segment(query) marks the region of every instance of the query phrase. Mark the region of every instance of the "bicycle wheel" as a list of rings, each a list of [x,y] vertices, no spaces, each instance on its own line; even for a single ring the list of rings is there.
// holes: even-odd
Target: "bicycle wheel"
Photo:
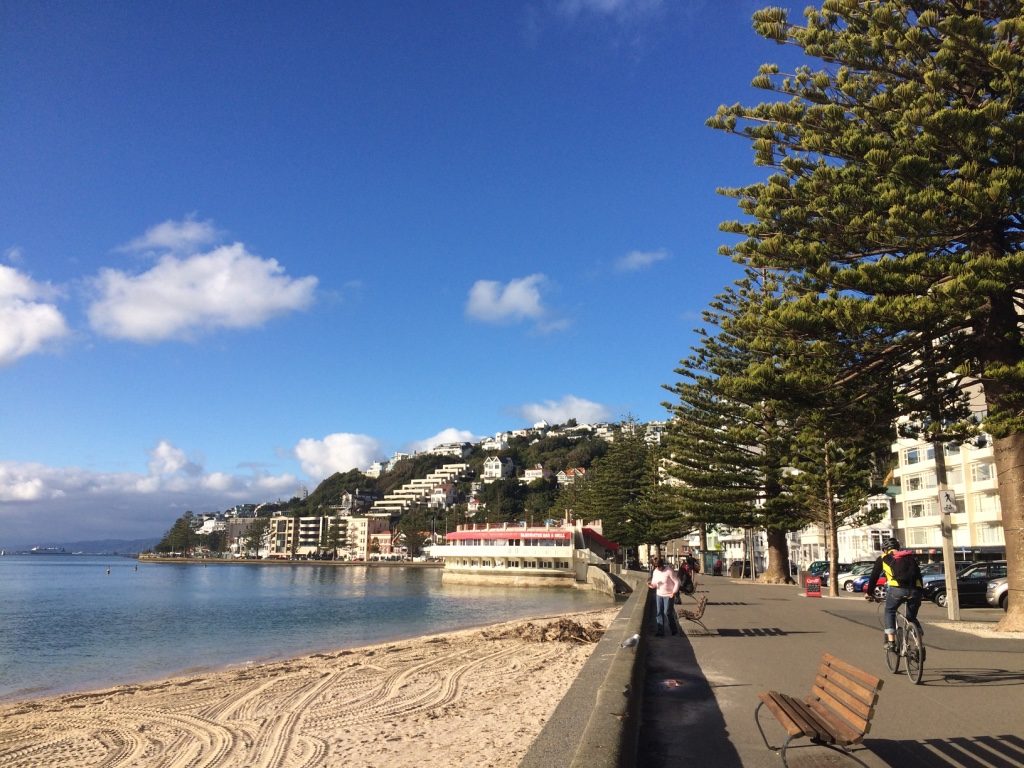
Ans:
[[[900,668],[900,649],[902,646],[902,631],[900,627],[896,627],[894,647],[885,649],[886,663],[889,670],[893,673],[898,673]]]
[[[907,627],[905,636],[906,644],[906,671],[909,678],[916,684],[920,684],[923,675],[924,659],[924,651],[923,644],[919,631],[912,625]]]

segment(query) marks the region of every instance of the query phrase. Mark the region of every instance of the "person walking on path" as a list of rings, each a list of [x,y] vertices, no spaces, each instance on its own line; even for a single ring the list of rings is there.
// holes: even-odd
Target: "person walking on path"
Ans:
[[[648,583],[649,589],[656,589],[656,636],[664,636],[666,623],[672,635],[677,635],[679,631],[674,608],[674,598],[680,587],[679,581],[671,566],[660,557],[655,560],[655,568]]]

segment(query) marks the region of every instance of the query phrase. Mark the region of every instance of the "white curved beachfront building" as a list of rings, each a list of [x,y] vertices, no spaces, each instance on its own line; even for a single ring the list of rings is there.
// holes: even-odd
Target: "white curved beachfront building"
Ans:
[[[553,526],[533,527],[504,523],[459,525],[456,531],[445,534],[445,545],[432,548],[432,554],[444,560],[443,583],[472,584],[503,584],[519,586],[574,586],[586,584],[588,567],[592,565],[606,566],[615,556],[620,546],[604,538],[600,520],[587,523],[580,521]]]

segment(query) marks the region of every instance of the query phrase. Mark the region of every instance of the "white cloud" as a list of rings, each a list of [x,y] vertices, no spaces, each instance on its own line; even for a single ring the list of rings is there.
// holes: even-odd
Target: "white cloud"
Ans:
[[[150,459],[148,463],[150,475],[157,476],[170,475],[184,470],[191,475],[197,475],[201,473],[201,467],[189,461],[184,451],[164,440],[159,442],[155,448],[150,452]]]
[[[470,289],[466,310],[468,316],[484,322],[496,323],[513,322],[528,319],[539,320],[545,316],[546,311],[542,304],[540,288],[546,283],[546,277],[542,274],[535,274],[526,277],[515,279],[504,285],[497,281],[477,280]]]
[[[24,258],[22,250],[19,246],[13,246],[5,250],[5,257],[10,263],[19,264],[23,262]]]
[[[668,252],[663,249],[653,251],[633,251],[622,257],[616,262],[616,266],[619,271],[637,271],[648,267],[657,262],[668,258]]]
[[[212,221],[197,221],[190,216],[181,221],[167,220],[149,229],[141,236],[120,247],[120,251],[141,252],[152,251],[192,253],[197,249],[215,242],[220,239],[221,234],[214,226]]]
[[[197,332],[220,327],[239,328],[258,326],[275,315],[306,308],[312,303],[317,279],[311,276],[295,279],[284,274],[284,269],[275,259],[262,259],[247,252],[242,243],[216,247],[209,252],[180,257],[170,254],[162,256],[150,270],[134,276],[115,269],[103,269],[94,281],[99,297],[88,309],[90,324],[97,332],[110,337],[145,342],[188,337]]]
[[[450,427],[441,431],[433,436],[410,444],[410,448],[414,451],[427,451],[439,445],[449,443],[476,442],[480,439],[469,431]]]
[[[305,438],[296,443],[294,455],[300,462],[303,470],[310,478],[319,481],[337,472],[344,472],[354,469],[366,469],[380,454],[379,442],[370,436],[350,433],[333,433],[321,439]]]
[[[579,423],[590,423],[604,421],[610,417],[610,411],[606,406],[571,395],[566,395],[558,401],[547,400],[542,403],[532,403],[521,406],[519,412],[523,419],[533,424],[542,420],[552,424],[563,423],[574,417]]]
[[[38,351],[48,342],[64,337],[69,331],[63,316],[55,305],[45,301],[57,294],[51,285],[38,283],[12,267],[0,265],[0,366],[9,364],[20,358]]]
[[[221,472],[206,472],[201,465],[188,459],[182,451],[166,441],[162,441],[149,453],[148,473],[120,472],[96,472],[74,467],[56,467],[24,462],[0,462],[0,527],[5,541],[42,542],[58,539],[160,537],[186,508],[201,511],[222,510],[237,503],[256,502],[294,493],[299,482],[293,474],[269,475],[264,473],[240,475]]]

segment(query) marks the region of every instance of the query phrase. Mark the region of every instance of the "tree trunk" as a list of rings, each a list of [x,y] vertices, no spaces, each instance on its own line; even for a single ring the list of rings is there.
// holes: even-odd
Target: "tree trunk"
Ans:
[[[763,576],[763,581],[769,583],[794,583],[790,574],[788,544],[785,531],[770,529],[766,529],[768,553],[768,564]]]
[[[996,466],[1008,569],[1008,611],[995,628],[999,631],[1024,631],[1024,494],[1024,434],[1019,433],[994,440],[994,457]]]

